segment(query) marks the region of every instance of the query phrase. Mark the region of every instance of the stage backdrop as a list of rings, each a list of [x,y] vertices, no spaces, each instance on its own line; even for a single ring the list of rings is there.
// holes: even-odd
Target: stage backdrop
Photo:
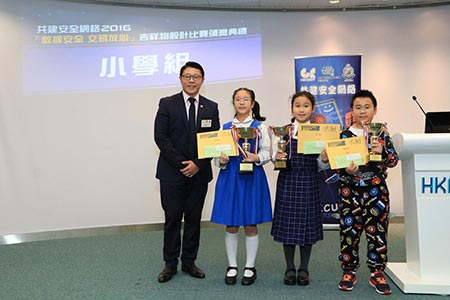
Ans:
[[[312,123],[321,123],[340,124],[341,128],[348,127],[351,123],[350,104],[352,97],[355,92],[360,90],[361,66],[361,55],[352,55],[348,56],[330,56],[308,57],[297,57],[294,59],[295,67],[295,75],[296,91],[308,91],[316,97],[316,106],[312,118]],[[338,190],[338,177],[333,170],[321,171],[320,177],[321,181],[321,199],[324,222],[324,224],[338,224],[339,220],[337,188]]]

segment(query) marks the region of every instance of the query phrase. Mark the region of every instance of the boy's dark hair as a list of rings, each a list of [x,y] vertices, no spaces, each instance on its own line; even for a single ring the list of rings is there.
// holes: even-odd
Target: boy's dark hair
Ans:
[[[371,91],[367,90],[360,90],[360,91],[354,94],[351,101],[350,106],[350,108],[353,108],[353,106],[355,99],[361,97],[370,98],[375,109],[377,106],[377,101],[375,97]]]
[[[291,98],[291,109],[292,109],[294,102],[297,97],[303,96],[307,98],[311,103],[314,108],[315,104],[315,98],[310,92],[306,91],[302,91],[295,93]],[[291,117],[291,122],[294,122],[295,120],[294,116],[292,119]]]
[[[252,110],[252,115],[255,120],[261,121],[265,121],[266,119],[266,117],[261,116],[260,113],[260,106],[258,102],[256,101],[256,97],[254,91],[250,89],[243,87],[236,89],[233,93],[232,97],[232,101],[234,101],[234,98],[237,92],[242,91],[240,90],[247,91],[250,95],[250,97],[253,104],[254,104]]]
[[[191,67],[189,68],[194,68],[200,70],[203,78],[204,76],[204,70],[202,66],[198,63],[193,61],[187,61],[184,66],[180,69],[180,76],[182,76],[185,69]]]

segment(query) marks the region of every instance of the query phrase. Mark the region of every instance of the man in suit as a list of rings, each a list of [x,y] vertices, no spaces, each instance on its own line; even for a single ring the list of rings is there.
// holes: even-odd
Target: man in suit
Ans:
[[[196,133],[200,132],[215,131],[220,129],[218,104],[200,95],[199,91],[204,81],[204,71],[201,65],[195,62],[188,62],[181,68],[179,77],[183,92],[161,99],[155,120],[154,133],[155,142],[160,150],[156,176],[160,181],[160,192],[161,202],[165,215],[163,255],[165,263],[164,270],[157,276],[160,283],[169,281],[177,272],[178,259],[181,258],[182,270],[192,276],[198,278],[205,278],[205,273],[195,265],[199,245],[201,217],[208,186],[208,182],[212,181],[211,159],[198,159]],[[184,218],[184,231],[182,239],[180,233],[183,216]]]

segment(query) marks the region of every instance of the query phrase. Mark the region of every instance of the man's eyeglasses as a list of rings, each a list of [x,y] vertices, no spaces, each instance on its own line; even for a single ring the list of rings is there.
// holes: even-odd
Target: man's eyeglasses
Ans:
[[[194,81],[198,81],[202,79],[203,77],[203,76],[196,74],[193,75],[189,74],[183,74],[181,77],[186,81],[190,81],[192,78]]]

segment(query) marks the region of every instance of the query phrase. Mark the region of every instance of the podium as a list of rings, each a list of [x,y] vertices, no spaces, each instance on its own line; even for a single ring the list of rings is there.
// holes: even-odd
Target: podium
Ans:
[[[405,224],[406,263],[388,263],[385,272],[404,293],[435,294],[450,295],[450,134],[406,134],[401,133],[393,135],[393,141],[402,163],[403,189]]]

